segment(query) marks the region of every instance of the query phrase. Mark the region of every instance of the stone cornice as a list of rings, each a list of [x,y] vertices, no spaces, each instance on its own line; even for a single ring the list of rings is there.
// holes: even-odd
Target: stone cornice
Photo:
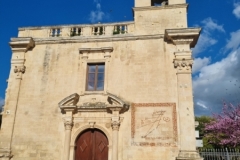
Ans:
[[[140,7],[134,7],[133,10],[136,11],[140,11],[153,10],[157,10],[168,9],[183,8],[187,8],[188,6],[188,4],[175,4],[173,5],[156,6],[152,6]]]
[[[98,52],[96,51],[105,52],[103,53],[108,52],[112,52],[113,51],[113,47],[103,47],[99,48],[79,48],[79,52],[82,53],[88,52],[86,53],[93,52]]]
[[[102,42],[119,41],[128,41],[152,39],[159,39],[164,38],[164,34],[159,34],[155,35],[122,35],[116,36],[118,35],[110,36],[103,36],[95,37],[97,36],[89,37],[90,36],[86,37],[58,37],[40,38],[34,38],[35,44],[49,44],[66,43],[80,43],[97,42]]]
[[[35,45],[33,38],[29,37],[21,37],[19,38],[11,38],[11,42],[9,42],[9,46],[10,45],[13,52],[26,52],[30,49],[32,49]]]
[[[201,28],[182,28],[180,29],[166,29],[165,32],[165,38],[171,41],[176,45],[183,44],[189,44],[192,49],[196,44],[200,34],[201,30]]]

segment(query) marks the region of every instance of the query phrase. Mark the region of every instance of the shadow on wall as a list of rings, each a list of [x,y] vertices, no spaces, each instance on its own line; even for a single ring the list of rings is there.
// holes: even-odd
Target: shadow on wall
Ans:
[[[3,106],[4,105],[0,106],[0,128],[1,130],[2,120],[2,114]]]
[[[163,6],[168,4],[168,0],[151,0],[151,6]]]

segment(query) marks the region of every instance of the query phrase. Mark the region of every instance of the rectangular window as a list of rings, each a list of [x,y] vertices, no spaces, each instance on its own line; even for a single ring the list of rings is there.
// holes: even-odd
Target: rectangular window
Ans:
[[[99,63],[101,64],[88,64],[87,67],[87,77],[86,90],[89,91],[103,91],[104,89],[104,80],[105,64],[103,63]]]

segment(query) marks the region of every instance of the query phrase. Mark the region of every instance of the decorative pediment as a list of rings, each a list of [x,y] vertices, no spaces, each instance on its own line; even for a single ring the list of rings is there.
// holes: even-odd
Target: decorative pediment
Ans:
[[[61,101],[58,103],[60,110],[61,108],[62,113],[71,112],[72,112],[72,113],[76,111],[77,107],[77,104],[79,100],[79,95],[76,93],[73,94],[65,98]]]
[[[109,93],[107,93],[108,97],[108,102],[112,105],[107,107],[111,107],[111,108],[115,106],[121,107],[121,108],[120,112],[124,112],[128,110],[129,108],[129,104],[120,98],[113,94]]]
[[[59,106],[73,106],[77,104],[79,100],[79,95],[76,93],[73,94],[65,98],[61,101],[59,102]]]
[[[58,104],[60,109],[64,112],[70,111],[75,112],[107,112],[115,108],[118,108],[120,112],[124,112],[128,110],[129,108],[129,104],[127,103],[121,98],[113,94],[109,93],[101,94],[91,93],[80,95],[80,96],[76,93],[73,94],[65,98]]]

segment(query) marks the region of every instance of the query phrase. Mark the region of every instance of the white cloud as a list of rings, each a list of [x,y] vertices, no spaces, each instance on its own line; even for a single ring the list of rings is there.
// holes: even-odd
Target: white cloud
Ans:
[[[201,68],[208,65],[211,61],[211,58],[207,57],[203,57],[205,58],[196,58],[195,57],[194,62],[192,70],[193,75],[194,74],[198,72],[198,70],[199,72]]]
[[[91,23],[94,23],[102,21],[103,19],[107,19],[108,18],[108,14],[106,14],[101,10],[101,6],[100,1],[96,0],[94,0],[94,2],[96,5],[96,10],[90,12],[89,19]]]
[[[2,108],[2,107],[4,104],[4,99],[0,97],[0,113]]]
[[[234,6],[233,14],[237,17],[236,18],[240,19],[240,3],[235,3]]]
[[[213,32],[215,31],[223,33],[225,33],[225,31],[223,27],[223,25],[218,25],[217,22],[216,22],[209,17],[209,18],[204,19],[201,23],[203,24],[203,27],[202,32],[200,36],[197,44],[193,50],[193,52],[194,56],[195,56],[200,53],[206,50],[210,47],[217,43],[218,42],[216,38],[213,37]]]
[[[203,115],[207,113],[206,109],[209,108],[208,113],[209,115],[212,112],[220,111],[222,107],[222,102],[225,101],[229,103],[238,104],[240,103],[240,74],[239,70],[240,66],[240,48],[236,49],[238,50],[233,51],[220,61],[214,63],[201,68],[198,75],[193,78],[193,84],[195,107],[195,111],[198,115],[201,111]]]
[[[205,109],[209,108],[204,104],[200,102],[197,102],[196,104],[201,107]]]
[[[223,29],[223,25],[219,25],[215,22],[213,21],[215,20],[211,20],[213,19],[209,17],[209,18],[204,19],[202,22],[204,25],[205,30],[207,31],[211,31],[218,30],[220,32],[225,32],[224,27]]]
[[[231,35],[231,37],[226,46],[226,50],[236,50],[239,46],[240,48],[240,29],[235,32],[232,32]]]

